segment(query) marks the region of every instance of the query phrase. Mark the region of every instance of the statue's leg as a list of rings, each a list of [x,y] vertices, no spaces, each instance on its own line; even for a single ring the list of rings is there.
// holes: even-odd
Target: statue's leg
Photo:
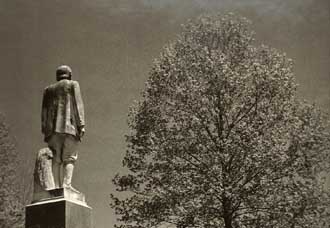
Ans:
[[[64,164],[61,160],[60,168],[59,181],[60,186],[63,187],[64,173]]]
[[[53,152],[52,171],[54,179],[55,188],[59,188],[62,186],[61,179],[61,170],[62,164],[61,157],[61,153],[63,141],[60,136],[59,134],[53,134],[48,142],[49,149],[50,148]]]
[[[61,170],[61,163],[59,163],[55,161],[52,166],[54,179],[55,187],[56,188],[60,188],[61,186],[60,174]]]
[[[73,176],[74,164],[73,162],[66,162],[64,165],[64,172],[63,183],[63,187],[71,187],[72,177]]]
[[[70,135],[66,135],[64,140],[62,158],[64,164],[64,168],[63,187],[67,187],[72,188],[71,183],[72,183],[72,179],[74,167],[74,164],[77,159],[78,155],[77,154],[77,147],[78,141],[74,136]]]

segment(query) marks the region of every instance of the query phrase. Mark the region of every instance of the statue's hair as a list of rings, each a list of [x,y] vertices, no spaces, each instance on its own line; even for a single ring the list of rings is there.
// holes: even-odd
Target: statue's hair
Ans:
[[[56,75],[57,81],[58,81],[62,79],[67,79],[71,80],[72,75],[72,71],[70,67],[66,65],[62,65],[58,67],[56,71]]]

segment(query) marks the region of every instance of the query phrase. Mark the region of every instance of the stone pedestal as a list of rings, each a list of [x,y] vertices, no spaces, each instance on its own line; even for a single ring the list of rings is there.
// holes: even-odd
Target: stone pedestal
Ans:
[[[83,194],[69,189],[65,189],[61,188],[48,191],[49,195],[45,198],[39,200],[31,204],[26,206],[26,215],[25,228],[92,228],[91,219],[91,208],[85,203]]]

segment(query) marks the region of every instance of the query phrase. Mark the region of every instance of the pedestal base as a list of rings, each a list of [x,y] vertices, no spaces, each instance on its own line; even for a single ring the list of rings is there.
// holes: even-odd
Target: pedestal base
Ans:
[[[86,205],[85,203],[77,201],[73,201],[63,198],[57,199],[47,200],[39,202],[26,206],[26,217],[25,228],[92,228],[91,217],[91,208]]]

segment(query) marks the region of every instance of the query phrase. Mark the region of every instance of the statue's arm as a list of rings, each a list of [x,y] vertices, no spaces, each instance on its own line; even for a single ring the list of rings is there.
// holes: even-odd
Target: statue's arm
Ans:
[[[73,86],[74,89],[73,89],[75,101],[75,104],[77,116],[79,118],[75,118],[78,120],[77,124],[80,129],[84,128],[85,124],[84,111],[84,106],[81,94],[80,87],[78,82],[74,81]]]
[[[48,97],[47,88],[46,88],[43,93],[42,105],[41,118],[41,129],[42,133],[46,133],[47,119],[47,110],[48,104],[49,100],[48,102]]]

